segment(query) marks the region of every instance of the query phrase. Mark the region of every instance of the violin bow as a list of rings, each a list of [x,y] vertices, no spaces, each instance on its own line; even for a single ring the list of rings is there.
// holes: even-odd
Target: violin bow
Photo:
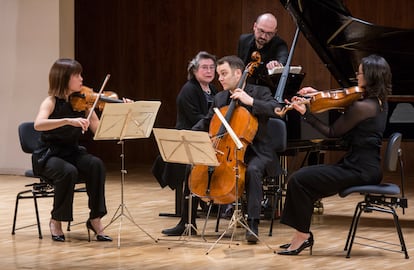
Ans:
[[[90,118],[98,102],[99,98],[101,95],[106,84],[110,77],[110,74],[107,74],[101,87],[99,92],[98,93],[97,97],[94,102],[92,107],[91,107],[88,115],[87,120],[90,120]]]
[[[98,102],[99,98],[99,97],[102,93],[105,86],[110,77],[110,74],[107,74],[102,85],[97,97],[94,102],[92,107],[91,107],[88,115],[86,119],[89,121],[95,108]],[[86,133],[84,132],[86,131],[82,130],[82,134]]]

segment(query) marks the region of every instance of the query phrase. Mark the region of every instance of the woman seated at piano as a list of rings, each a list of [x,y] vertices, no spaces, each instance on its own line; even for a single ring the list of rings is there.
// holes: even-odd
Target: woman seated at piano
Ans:
[[[332,138],[341,138],[347,145],[347,152],[337,164],[323,164],[304,167],[292,173],[288,180],[285,203],[280,222],[291,227],[295,230],[290,242],[279,247],[283,249],[277,253],[283,255],[297,255],[306,248],[310,249],[311,254],[315,239],[310,229],[312,216],[314,209],[314,203],[319,199],[337,194],[342,190],[351,186],[377,184],[381,181],[382,173],[380,158],[380,150],[388,113],[387,96],[391,91],[391,80],[392,76],[390,68],[386,60],[379,55],[370,55],[361,59],[357,74],[358,88],[363,90],[361,98],[351,103],[333,124],[328,125],[318,119],[311,109],[311,105],[303,96],[319,92],[313,88],[309,87],[302,88],[287,104],[301,114],[304,121],[327,137]]]

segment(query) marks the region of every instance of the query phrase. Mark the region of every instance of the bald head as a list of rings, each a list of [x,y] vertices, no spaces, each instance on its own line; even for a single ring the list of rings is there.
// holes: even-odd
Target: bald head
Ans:
[[[277,31],[277,20],[275,16],[273,14],[269,13],[264,13],[259,16],[254,24],[253,29],[255,37],[255,42],[258,49],[260,49],[274,37]]]
[[[270,31],[275,32],[277,31],[277,21],[276,17],[273,14],[269,13],[266,13],[259,15],[258,18],[257,17],[255,24],[266,27],[266,29]]]

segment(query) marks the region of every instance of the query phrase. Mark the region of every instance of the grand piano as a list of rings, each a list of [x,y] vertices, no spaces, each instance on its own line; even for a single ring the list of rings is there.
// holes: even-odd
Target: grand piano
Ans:
[[[414,121],[414,77],[413,73],[414,53],[414,29],[403,29],[372,24],[352,16],[341,0],[279,0],[292,16],[299,30],[304,36],[341,87],[348,87],[357,85],[355,73],[358,69],[360,59],[370,54],[377,54],[382,56],[389,62],[393,76],[393,89],[392,94],[389,98],[389,118],[384,136],[388,137],[393,131],[400,131],[405,139],[414,139],[413,125]],[[298,124],[296,119],[288,119],[288,138],[303,139],[305,133],[298,127],[291,127]],[[292,95],[287,88],[284,94],[288,97]],[[335,113],[331,112],[328,118],[335,118]]]
[[[357,85],[356,73],[361,58],[374,53],[383,56],[390,65],[393,76],[392,95],[388,96],[389,112],[384,138],[388,138],[394,131],[402,132],[404,140],[414,139],[414,106],[414,67],[414,29],[403,29],[376,25],[354,17],[345,6],[342,0],[279,0],[291,15],[296,23],[299,32],[304,36],[340,86],[344,88]],[[293,110],[287,113],[286,117],[288,145],[287,151],[282,154],[282,166],[289,171],[293,164],[287,164],[287,159],[295,165],[304,166],[305,162],[309,164],[324,163],[322,151],[343,150],[340,141],[323,138],[306,124],[302,125],[299,114]],[[289,99],[299,90],[297,86],[304,77],[289,74],[283,94],[283,98]],[[330,111],[321,116],[332,123],[340,114],[334,111]],[[321,201],[317,201],[314,206],[314,212],[318,214],[323,213],[323,205]],[[282,175],[278,186],[285,186],[286,176]],[[298,161],[298,152],[306,152],[305,157]],[[292,45],[295,45],[296,34]],[[287,158],[292,155],[292,159]]]

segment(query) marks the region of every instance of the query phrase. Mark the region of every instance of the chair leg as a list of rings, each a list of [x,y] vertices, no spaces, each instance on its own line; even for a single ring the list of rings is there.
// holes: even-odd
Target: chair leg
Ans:
[[[400,241],[401,249],[404,253],[405,254],[405,258],[407,259],[409,258],[407,250],[401,228],[398,216],[396,213],[394,208],[391,208],[392,213],[394,218],[394,222],[398,235]]]
[[[354,214],[352,219],[350,227],[347,238],[346,243],[344,249],[344,251],[348,250],[350,239],[355,226],[356,216],[357,218],[358,211],[360,208],[360,204],[363,202],[359,202],[355,208]]]
[[[16,224],[18,208],[19,201],[21,197],[21,195],[26,193],[31,192],[31,190],[27,190],[25,191],[19,192],[16,197],[16,200],[14,214],[12,230],[12,235],[14,235],[16,230]]]
[[[218,205],[217,214],[216,221],[215,232],[218,232],[220,220],[221,216],[220,217],[221,213],[221,206],[220,204]]]
[[[17,222],[17,216],[19,203],[20,199],[27,199],[34,198],[32,199],[36,200],[33,190],[26,190],[18,193],[16,197],[16,200],[14,213],[12,230],[12,234],[13,236],[18,228],[16,228]],[[34,202],[35,204],[36,212],[38,231],[39,229],[40,231],[40,220],[39,222],[37,207],[37,202],[36,201]],[[39,231],[39,238],[41,239],[42,237],[41,232]],[[26,193],[30,193],[33,194],[29,196],[25,196]],[[21,228],[24,228],[29,226],[25,226]]]
[[[274,222],[275,208],[276,210],[275,205],[276,204],[278,203],[273,203],[272,208],[272,213],[270,226],[268,236],[272,236],[273,226]],[[277,199],[278,198],[274,198],[275,202]]]
[[[271,218],[271,222],[268,236],[272,236],[273,227],[275,215],[276,210],[279,208],[279,202],[281,199],[281,189],[278,187],[276,191],[274,192],[273,197],[272,210],[271,208],[272,213]]]
[[[350,258],[351,249],[354,242],[358,224],[361,216],[362,212],[370,212],[375,211],[392,214],[395,227],[399,238],[401,250],[405,254],[405,258],[409,260],[409,258],[406,246],[401,227],[398,216],[393,206],[388,205],[389,210],[384,208],[371,205],[364,202],[359,202],[356,208],[353,219],[351,225],[346,244],[344,250],[347,250],[346,258]]]
[[[35,192],[32,192],[33,196],[35,209],[37,225],[38,229],[39,239],[42,239],[43,238],[41,230],[40,220],[39,215],[37,199],[37,196]]]
[[[363,209],[362,202],[358,203],[351,226],[347,240],[347,242],[346,246],[344,250],[347,250],[347,253],[346,258],[350,258],[350,255],[352,247],[355,237],[358,225]]]

